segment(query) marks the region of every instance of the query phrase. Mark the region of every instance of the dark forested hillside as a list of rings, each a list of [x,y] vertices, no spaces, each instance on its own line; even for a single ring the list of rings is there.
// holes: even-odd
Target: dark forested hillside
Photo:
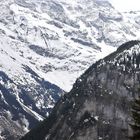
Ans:
[[[131,105],[134,99],[138,97],[139,91],[138,91],[140,84],[140,50],[139,41],[130,41],[120,46],[117,51],[92,65],[75,83],[72,90],[67,94],[57,103],[52,112],[50,116],[45,120],[37,127],[32,130],[20,140],[76,140],[127,140],[131,136],[132,132],[130,125],[132,120],[131,116]]]
[[[88,77],[88,71],[90,74],[99,63],[103,60],[98,61],[117,49],[121,44],[126,42],[131,39],[136,40],[140,38],[140,11],[122,12],[118,11],[108,0],[0,0],[0,140],[17,140],[34,127],[41,121],[49,115],[57,101],[61,98],[62,95],[71,90],[77,78],[84,73],[87,68],[97,61],[98,62],[85,73],[81,78],[83,81],[78,81],[74,86],[74,88],[70,94],[75,94],[76,87],[80,88],[81,94],[85,94],[82,88],[86,89],[88,82],[83,83]],[[136,55],[135,64],[138,70],[139,56]],[[123,46],[132,46],[138,42],[134,41]],[[109,59],[116,57],[114,53]],[[130,65],[128,60],[126,66]],[[123,69],[124,65],[121,65],[121,69]],[[72,127],[70,133],[74,131]],[[82,100],[84,104],[86,99]],[[63,100],[67,99],[67,95]],[[97,116],[95,112],[95,117]]]

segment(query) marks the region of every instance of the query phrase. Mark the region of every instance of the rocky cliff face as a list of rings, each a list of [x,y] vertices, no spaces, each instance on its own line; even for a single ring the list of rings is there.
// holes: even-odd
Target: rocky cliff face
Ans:
[[[0,2],[0,121],[0,138],[9,140],[13,139],[17,139],[17,137],[25,133],[41,120],[43,120],[51,111],[54,105],[64,92],[64,91],[68,92],[71,88],[77,77],[79,77],[91,64],[115,50],[119,45],[131,39],[139,38],[140,27],[139,24],[139,13],[137,13],[137,18],[132,18],[132,13],[128,13],[127,17],[123,14],[116,11],[108,1],[96,0],[72,0],[70,1],[62,0],[2,0]]]
[[[102,59],[94,64],[78,79],[74,85],[73,89],[67,94],[57,103],[52,112],[49,118],[48,118],[41,124],[26,135],[22,140],[45,140],[95,140],[127,140],[132,133],[129,125],[132,120],[131,115],[131,106],[133,99],[138,97],[139,95],[138,89],[140,88],[140,41],[131,41],[126,43],[119,47],[117,51]]]
[[[2,71],[0,71],[0,136],[1,134],[0,140],[2,139],[12,140],[16,140],[23,135],[28,132],[29,128],[30,129],[37,124],[46,117],[52,108],[54,103],[57,102],[54,100],[58,100],[63,92],[60,88],[55,85],[52,84],[39,77],[35,72],[30,69],[26,67],[25,70],[27,70],[29,75],[28,76],[28,80],[26,81],[30,85],[26,86],[23,83],[22,85],[20,80],[19,83],[18,83],[14,81],[10,78]],[[32,81],[27,81],[30,79]]]

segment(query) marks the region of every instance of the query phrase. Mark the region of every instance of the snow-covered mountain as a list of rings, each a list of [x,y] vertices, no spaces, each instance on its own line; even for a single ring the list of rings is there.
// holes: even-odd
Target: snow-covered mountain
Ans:
[[[49,117],[23,137],[21,140],[70,140],[128,140],[132,134],[132,130],[129,124],[133,124],[132,113],[132,105],[134,100],[140,95],[139,91],[140,85],[140,41],[130,41],[120,46],[114,53],[113,53],[102,59],[94,64],[79,78],[78,78],[71,91],[58,101],[52,112]]]
[[[139,23],[127,17],[115,10],[109,2],[96,0],[73,0],[71,1],[61,0],[2,0],[0,2],[0,103],[0,119],[3,121],[0,121],[0,131],[1,137],[7,136],[6,139],[15,139],[15,136],[22,135],[35,125],[35,123],[41,120],[48,115],[55,103],[65,91],[69,91],[76,79],[78,77],[94,62],[110,53],[116,49],[116,47],[128,40],[139,38],[139,34],[140,28]]]

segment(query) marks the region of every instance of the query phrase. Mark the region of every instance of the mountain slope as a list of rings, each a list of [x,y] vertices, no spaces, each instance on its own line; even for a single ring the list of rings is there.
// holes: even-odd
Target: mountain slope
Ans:
[[[70,90],[77,77],[78,77],[94,62],[115,50],[117,46],[126,41],[132,39],[139,37],[140,27],[138,22],[129,21],[120,13],[114,9],[110,3],[106,1],[86,0],[74,0],[70,1],[62,0],[6,0],[1,0],[0,3],[0,103],[0,115],[1,113],[0,133],[1,139],[16,139],[25,133],[41,120],[43,120],[51,111],[54,105],[61,96],[66,92]]]
[[[1,1],[0,25],[1,31],[1,43],[8,47],[0,48],[7,53],[12,53],[15,58],[13,59],[19,59],[22,63],[27,65],[34,70],[39,76],[52,83],[55,84],[65,91],[69,91],[77,77],[81,75],[84,71],[87,68],[94,62],[98,59],[110,53],[116,49],[111,46],[116,47],[128,40],[140,37],[138,35],[140,28],[137,23],[126,22],[122,14],[116,11],[109,2],[105,1],[104,2],[93,0],[81,1],[83,0],[73,0],[72,2],[68,2],[64,0],[51,1],[49,0],[45,1],[41,0],[10,0],[6,1]],[[6,68],[3,66],[6,73],[8,68]],[[63,76],[65,74],[68,78]],[[61,77],[61,81],[59,78],[56,77]]]
[[[29,77],[29,74],[27,79],[32,81],[26,81],[28,84],[28,86],[21,83],[22,82],[16,83],[11,79],[2,71],[0,71],[0,123],[0,130],[1,134],[0,135],[5,139],[9,140],[13,140],[17,139],[26,133],[33,127],[45,118],[51,110],[54,105],[54,104],[60,97],[63,92],[60,88],[46,81],[45,81],[39,77],[28,68],[25,69],[30,73],[31,71],[32,77]]]
[[[51,115],[36,128],[32,130],[24,137],[20,140],[45,140],[43,139],[50,140],[92,140],[90,139],[96,140],[100,139],[107,140],[127,140],[132,133],[129,125],[132,120],[131,115],[131,106],[133,99],[139,97],[140,80],[139,82],[140,74],[140,41],[131,41],[124,44],[117,49],[117,51],[104,58],[94,64],[78,79],[74,85],[73,89],[67,94],[57,103],[52,112]]]

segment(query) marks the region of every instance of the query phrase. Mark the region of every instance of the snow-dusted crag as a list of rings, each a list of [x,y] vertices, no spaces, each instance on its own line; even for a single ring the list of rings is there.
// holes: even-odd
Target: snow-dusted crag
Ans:
[[[65,91],[69,91],[76,78],[82,74],[86,68],[88,68],[92,63],[113,51],[122,43],[130,39],[138,38],[138,35],[140,28],[139,24],[133,20],[128,22],[128,18],[124,18],[122,14],[118,12],[106,1],[84,0],[73,0],[71,1],[61,0],[2,0],[0,2],[0,103],[0,119],[3,121],[0,121],[0,133],[3,140],[6,135],[6,139],[18,139],[13,136],[21,135],[26,132],[38,122],[48,115],[55,103]]]
[[[140,41],[131,41],[124,44],[117,49],[117,51],[102,59],[94,64],[79,78],[78,78],[71,91],[67,94],[57,103],[49,117],[37,127],[29,132],[26,136],[21,139],[22,140],[60,140],[127,140],[132,135],[132,131],[130,126],[133,122],[132,121],[132,104],[135,98],[139,97],[140,81]]]

